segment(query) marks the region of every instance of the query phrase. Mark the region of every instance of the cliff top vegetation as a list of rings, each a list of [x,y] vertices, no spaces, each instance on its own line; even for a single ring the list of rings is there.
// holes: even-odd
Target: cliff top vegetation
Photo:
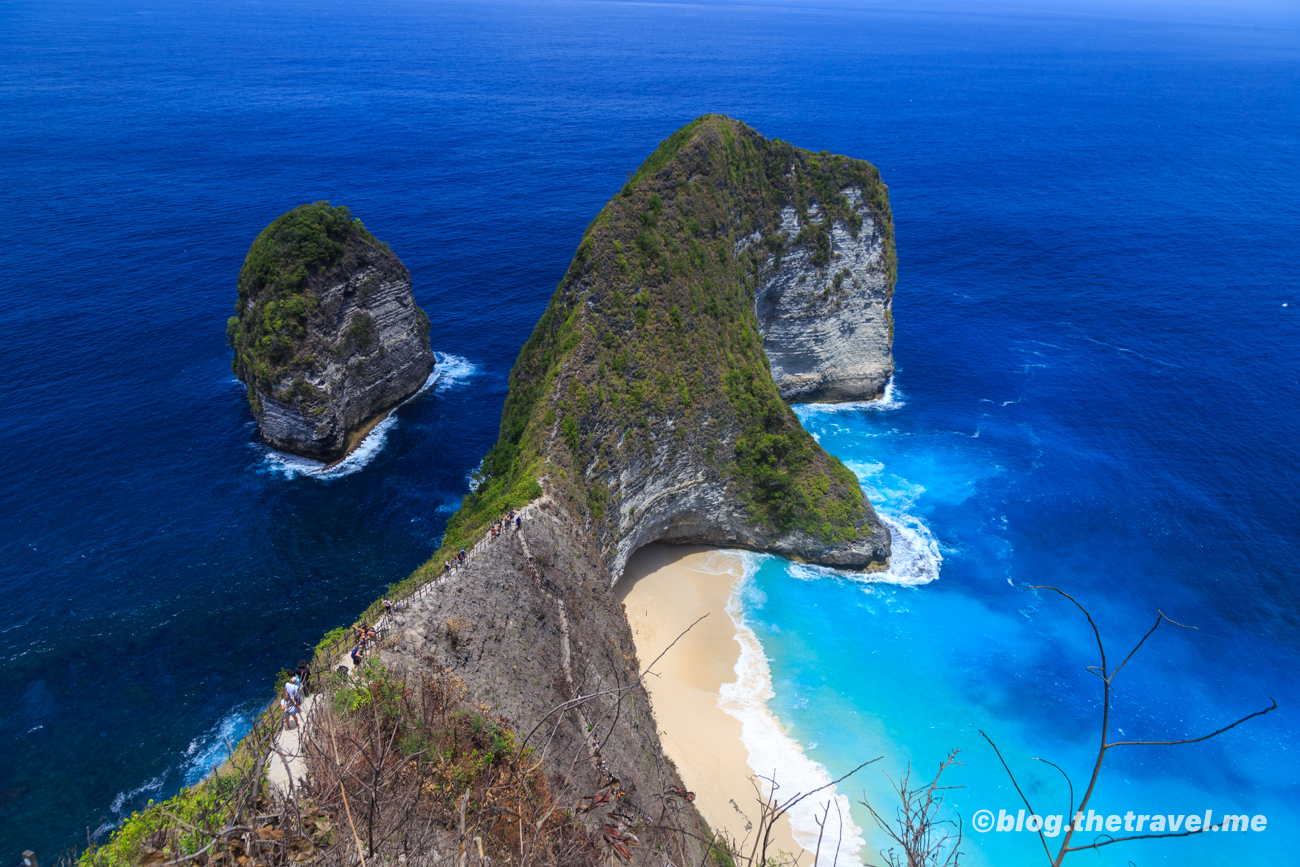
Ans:
[[[871,163],[825,152],[815,153],[765,138],[738,120],[706,114],[664,140],[587,227],[570,266],[513,368],[498,442],[482,463],[477,487],[449,523],[443,547],[426,570],[472,539],[496,516],[539,495],[541,477],[609,530],[620,518],[604,512],[612,491],[602,479],[664,436],[715,470],[757,521],[779,532],[798,530],[832,544],[864,535],[867,508],[855,476],[804,431],[772,381],[753,308],[762,273],[794,246],[806,246],[816,267],[830,266],[832,224],[842,221],[856,236],[865,222],[847,194],[855,189],[869,208],[884,248],[883,267],[892,293],[896,264],[887,189]],[[782,210],[794,207],[804,228],[794,237],[782,230]]]

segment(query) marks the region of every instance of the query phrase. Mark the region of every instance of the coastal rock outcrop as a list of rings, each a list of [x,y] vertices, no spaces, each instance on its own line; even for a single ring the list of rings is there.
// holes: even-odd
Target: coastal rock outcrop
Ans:
[[[275,448],[327,462],[343,457],[372,425],[425,384],[436,362],[429,346],[429,319],[413,300],[410,274],[388,246],[376,238],[346,209],[320,202],[301,206],[277,218],[254,240],[239,275],[236,314],[228,322],[228,338],[235,351],[232,369],[248,390],[248,400],[264,441]]]
[[[498,444],[483,462],[481,484],[451,526],[472,525],[480,508],[523,497],[539,477],[588,524],[615,581],[635,548],[657,540],[743,547],[842,568],[872,570],[886,567],[891,541],[853,474],[805,433],[782,396],[847,398],[879,394],[891,368],[888,305],[893,279],[893,235],[886,188],[870,163],[766,139],[740,122],[714,115],[700,118],[665,141],[589,225],[571,265],[513,370]]]
[[[885,569],[892,541],[853,474],[805,431],[783,397],[875,395],[887,377],[893,241],[887,194],[876,170],[866,162],[793,148],[728,118],[710,114],[665,140],[589,225],[568,270],[512,370],[498,441],[475,474],[473,489],[449,522],[441,549],[410,581],[426,589],[393,619],[399,630],[384,658],[390,666],[417,671],[451,670],[466,683],[471,697],[515,720],[522,731],[546,729],[553,744],[545,758],[554,790],[577,802],[592,799],[609,773],[622,782],[621,807],[593,811],[584,821],[658,842],[630,855],[632,863],[660,863],[659,845],[672,846],[674,863],[701,863],[702,819],[671,794],[682,786],[658,739],[629,627],[613,588],[633,551],[653,540],[740,547],[848,569]],[[448,565],[464,545],[474,552],[459,570]],[[497,533],[508,511],[520,510],[522,520]]]
[[[849,185],[838,192],[843,198],[842,213],[857,220],[851,225],[844,216],[828,217],[813,199],[802,214],[794,205],[783,206],[781,230],[788,238],[809,237],[813,243],[792,245],[779,262],[766,270],[756,296],[756,313],[773,377],[783,399],[792,402],[830,402],[879,398],[894,369],[892,354],[893,322],[891,308],[896,268],[888,209],[868,200],[872,191]]]

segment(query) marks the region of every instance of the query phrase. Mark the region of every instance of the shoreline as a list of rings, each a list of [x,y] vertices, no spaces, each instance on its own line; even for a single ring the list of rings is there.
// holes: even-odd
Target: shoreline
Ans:
[[[358,450],[379,425],[390,418],[394,412],[409,402],[422,395],[436,384],[443,371],[438,362],[436,353],[431,352],[435,361],[433,368],[419,387],[384,410],[350,434],[343,454],[336,459],[325,463],[320,472],[324,473],[341,465]]]
[[[665,753],[674,762],[686,787],[696,793],[695,805],[708,823],[747,853],[757,822],[759,798],[740,719],[721,708],[724,685],[736,685],[742,649],[737,627],[728,609],[734,586],[745,576],[744,560],[734,552],[705,547],[651,544],[635,552],[615,588],[626,614],[642,664],[648,664],[676,640],[645,681]],[[782,850],[799,857],[805,850],[796,842],[788,814],[779,820],[773,830],[769,857]],[[700,621],[683,636],[682,632],[700,617]],[[810,853],[799,858],[801,864],[812,858]]]
[[[320,459],[281,449],[262,441],[270,460],[283,465],[292,473],[326,479],[354,472],[364,466],[351,467],[352,463],[360,456],[368,457],[366,446],[373,437],[378,437],[369,451],[378,451],[386,439],[388,428],[380,429],[402,407],[426,393],[439,384],[446,373],[447,359],[457,357],[444,355],[442,362],[435,361],[435,366],[419,388],[396,403],[376,415],[349,435],[345,450],[341,456],[327,462]]]

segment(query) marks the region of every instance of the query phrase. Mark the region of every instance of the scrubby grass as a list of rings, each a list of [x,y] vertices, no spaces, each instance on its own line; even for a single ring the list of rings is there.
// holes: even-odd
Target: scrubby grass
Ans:
[[[467,701],[464,684],[444,669],[408,677],[370,661],[336,690],[315,726],[329,736],[312,736],[306,748],[310,771],[321,792],[347,791],[353,799],[358,840],[342,839],[343,848],[364,848],[367,858],[385,864],[399,851],[427,852],[453,833],[495,862],[578,867],[603,863],[603,855],[589,829],[574,817],[571,804],[558,803],[532,748],[521,746],[507,721]],[[317,803],[338,827],[347,819],[340,800],[322,796]]]

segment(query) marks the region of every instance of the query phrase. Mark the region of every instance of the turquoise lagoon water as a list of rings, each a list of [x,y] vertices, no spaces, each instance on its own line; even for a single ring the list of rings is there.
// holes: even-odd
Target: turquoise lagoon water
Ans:
[[[1187,565],[1160,548],[1177,542],[1165,516],[1150,511],[1172,468],[1158,453],[1110,453],[1094,436],[1082,436],[1034,411],[1040,387],[1031,384],[1012,401],[969,396],[965,420],[929,412],[901,385],[876,404],[799,408],[804,426],[853,469],[895,536],[895,563],[884,575],[862,577],[751,554],[749,575],[737,589],[738,614],[763,644],[774,694],[766,706],[821,774],[790,761],[790,747],[758,736],[750,745],[754,770],[769,773],[785,760],[787,795],[847,772],[863,760],[882,758],[837,787],[843,807],[852,804],[848,835],[865,837],[856,854],[873,864],[890,845],[862,801],[892,819],[898,800],[891,787],[911,763],[914,785],[930,779],[953,748],[961,751],[944,775],[947,820],[963,820],[967,864],[1044,864],[1043,848],[1033,834],[975,830],[971,820],[980,809],[1015,814],[1024,805],[981,730],[996,742],[1037,814],[1067,816],[1088,783],[1101,731],[1101,682],[1085,668],[1097,662],[1096,643],[1084,617],[1065,599],[1029,585],[1053,584],[1076,596],[1096,618],[1113,668],[1152,625],[1159,609],[1197,631],[1162,626],[1116,679],[1110,740],[1173,740],[1206,734],[1294,689],[1278,672],[1293,665],[1294,648],[1263,645],[1238,619],[1267,600],[1248,592],[1223,617],[1205,600],[1222,592],[1224,573],[1213,589],[1186,587]],[[1274,834],[1208,834],[1191,839],[1123,843],[1070,857],[1102,864],[1261,863],[1276,858],[1280,840],[1299,818],[1287,768],[1295,763],[1289,725],[1281,711],[1199,745],[1117,748],[1109,753],[1089,807],[1100,814],[1263,814]],[[1033,350],[1035,370],[1071,376],[1068,350]],[[796,826],[815,836],[814,816],[826,797],[795,810]],[[1033,760],[1050,759],[1072,778],[1073,792],[1061,772]],[[1100,838],[1083,833],[1074,845]]]

